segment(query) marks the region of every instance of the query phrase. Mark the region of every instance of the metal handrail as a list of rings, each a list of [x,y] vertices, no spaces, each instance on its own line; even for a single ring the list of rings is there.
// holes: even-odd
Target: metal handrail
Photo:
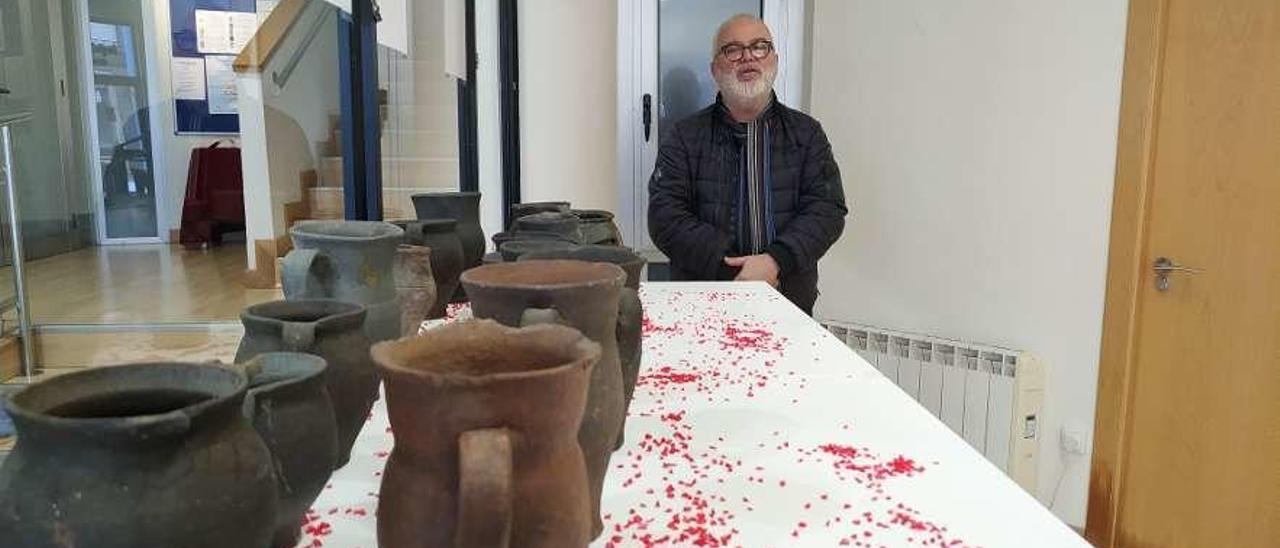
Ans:
[[[327,9],[324,13],[315,19],[301,42],[300,46],[296,48],[281,70],[272,72],[272,82],[279,88],[283,88],[291,77],[317,35],[332,15],[333,9]],[[315,2],[314,5],[324,5],[328,7],[324,2]]]
[[[31,120],[33,114],[29,111],[19,111],[0,115],[0,152],[3,156],[3,171],[4,191],[9,219],[9,235],[12,247],[12,260],[14,272],[15,295],[18,313],[18,325],[23,373],[29,382],[35,373],[31,319],[28,305],[23,246],[17,194],[13,177],[14,167],[11,126],[15,124]]]

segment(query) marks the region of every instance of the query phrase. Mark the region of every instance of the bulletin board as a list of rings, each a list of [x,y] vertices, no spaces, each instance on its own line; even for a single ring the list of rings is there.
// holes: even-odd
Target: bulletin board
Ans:
[[[257,27],[256,0],[170,0],[170,18],[172,34],[172,80],[175,108],[176,132],[180,134],[233,134],[239,132],[236,80],[232,64],[241,46],[251,38]]]

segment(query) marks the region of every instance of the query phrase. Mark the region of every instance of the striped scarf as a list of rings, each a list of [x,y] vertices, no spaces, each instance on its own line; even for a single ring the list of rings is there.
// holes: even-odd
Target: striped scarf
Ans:
[[[742,146],[739,178],[738,215],[739,221],[737,242],[739,251],[744,255],[762,254],[775,237],[773,222],[771,196],[771,179],[768,123],[760,120],[739,125]]]

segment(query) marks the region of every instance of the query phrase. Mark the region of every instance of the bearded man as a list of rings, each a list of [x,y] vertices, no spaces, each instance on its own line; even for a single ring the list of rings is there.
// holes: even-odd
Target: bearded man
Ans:
[[[840,174],[828,141],[819,123],[809,116],[779,103],[772,89],[779,62],[770,31],[762,20],[752,15],[737,15],[722,23],[713,41],[710,69],[720,91],[714,104],[677,123],[663,138],[649,188],[648,220],[651,239],[670,260],[672,280],[718,280],[763,281],[773,286],[810,316],[817,297],[818,261],[841,235],[847,213]]]

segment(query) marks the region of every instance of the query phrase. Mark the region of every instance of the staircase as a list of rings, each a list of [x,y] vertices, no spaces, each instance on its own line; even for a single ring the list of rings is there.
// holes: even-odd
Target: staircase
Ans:
[[[388,60],[387,102],[382,106],[381,164],[384,220],[416,218],[410,198],[413,194],[435,191],[455,191],[459,185],[456,82],[444,75],[442,62],[398,58]],[[337,219],[343,216],[343,159],[340,155],[342,137],[338,122],[334,116],[330,140],[318,146],[317,182],[306,190],[311,218]]]

